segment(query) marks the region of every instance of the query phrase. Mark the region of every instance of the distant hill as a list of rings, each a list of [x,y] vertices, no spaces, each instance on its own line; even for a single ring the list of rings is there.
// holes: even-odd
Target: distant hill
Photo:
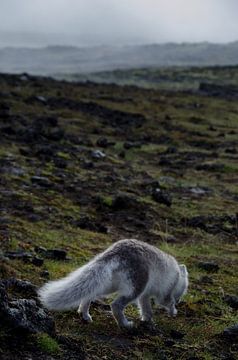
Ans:
[[[26,48],[17,48],[7,47],[0,49],[0,72],[18,73],[25,72],[33,74],[50,75],[59,74],[86,73],[119,69],[126,69],[146,67],[189,66],[238,65],[238,41],[228,44],[219,44],[203,43],[191,44],[187,43],[177,44],[173,43],[136,46],[105,46],[85,47],[51,46],[43,48],[32,49]]]

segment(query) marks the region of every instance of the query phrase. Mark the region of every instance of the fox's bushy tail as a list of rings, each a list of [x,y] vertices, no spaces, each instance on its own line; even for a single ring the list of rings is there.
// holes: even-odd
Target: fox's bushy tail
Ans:
[[[99,262],[100,263],[94,261],[87,264],[71,273],[66,277],[56,281],[49,282],[39,289],[38,294],[43,305],[50,310],[67,310],[75,308],[79,306],[82,299],[92,300],[104,292],[104,290],[111,278],[111,269],[104,264]]]

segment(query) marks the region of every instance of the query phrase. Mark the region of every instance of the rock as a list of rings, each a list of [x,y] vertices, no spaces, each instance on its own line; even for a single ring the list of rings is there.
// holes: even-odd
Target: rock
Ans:
[[[24,73],[19,76],[19,80],[25,82],[30,80],[30,76],[26,73]]]
[[[40,275],[41,276],[45,278],[49,278],[50,273],[49,272],[48,270],[45,270],[41,272]]]
[[[28,98],[27,98],[25,102],[28,104],[39,103],[46,105],[47,103],[47,98],[43,96],[39,95],[35,96],[32,96]]]
[[[115,142],[113,141],[108,141],[108,139],[103,137],[102,137],[98,139],[96,145],[97,143],[97,146],[101,147],[106,148],[110,146],[114,146],[115,144]]]
[[[8,326],[13,331],[20,331],[22,335],[22,333],[32,334],[42,332],[47,333],[51,335],[55,335],[55,324],[53,318],[47,314],[45,310],[33,299],[18,298],[14,293],[16,288],[18,287],[22,288],[33,287],[32,284],[15,279],[12,282],[8,281],[0,281],[0,315],[1,323]],[[9,299],[8,290],[13,285],[13,292],[11,289],[11,296],[13,296],[13,299]]]
[[[169,207],[172,205],[172,199],[170,195],[167,191],[156,188],[152,193],[152,198],[157,202],[165,205]]]
[[[172,235],[166,234],[165,236],[165,240],[168,244],[169,243],[173,244],[177,242],[177,241],[176,237]]]
[[[36,155],[42,158],[48,158],[50,160],[54,155],[57,149],[53,148],[53,146],[46,144],[48,145],[41,144],[35,148],[35,155]]]
[[[0,119],[4,119],[5,120],[9,119],[10,115],[10,109],[9,105],[8,105],[5,103],[0,103]]]
[[[238,310],[238,297],[234,295],[228,295],[230,294],[226,295],[225,294],[224,301],[227,304],[232,308],[236,310]]]
[[[237,150],[234,146],[233,148],[229,148],[225,149],[225,153],[232,154],[237,154],[238,151]]]
[[[107,233],[108,231],[107,227],[105,226],[99,222],[97,222],[93,219],[87,216],[83,216],[78,220],[73,222],[72,224],[82,229],[86,229],[91,231],[103,233]]]
[[[228,340],[232,342],[237,342],[238,340],[238,324],[235,325],[230,327],[229,327],[225,329],[224,330],[222,335]]]
[[[32,264],[36,266],[40,267],[44,264],[44,260],[36,256],[34,256],[32,260]]]
[[[230,99],[237,99],[238,97],[238,87],[237,87],[233,85],[223,85],[211,83],[205,83],[201,82],[199,86],[199,91],[209,96],[220,97],[224,98],[225,99],[229,98]]]
[[[53,185],[49,179],[45,177],[38,176],[35,176],[31,177],[31,182],[34,184],[36,184],[42,187],[49,188],[53,186]]]
[[[87,169],[87,170],[95,168],[94,167],[94,163],[91,161],[86,160],[84,161],[83,161],[81,166],[83,169]]]
[[[178,152],[178,149],[177,148],[173,146],[169,146],[164,153],[165,154],[174,154]]]
[[[186,334],[177,330],[171,330],[170,334],[172,338],[178,340],[182,339],[185,335]]]
[[[121,151],[118,155],[120,158],[124,159],[126,155],[125,151]]]
[[[214,163],[216,164],[204,164],[198,165],[196,166],[196,170],[200,171],[204,171],[217,172],[224,171],[225,167],[225,165],[224,164],[220,164]]]
[[[124,143],[123,146],[124,148],[128,150],[128,149],[135,148],[139,148],[143,145],[142,144],[141,142],[136,142],[128,141]]]
[[[169,159],[165,157],[161,157],[159,161],[159,165],[162,166],[166,166],[171,167],[172,165],[172,161]]]
[[[12,125],[9,125],[2,127],[0,130],[1,133],[8,135],[14,135],[16,134],[16,130],[14,126]]]
[[[213,284],[213,279],[211,277],[204,275],[206,276],[201,276],[199,280],[198,279],[199,283],[204,284]]]
[[[36,246],[34,250],[35,250],[35,252],[43,254],[48,251],[47,250],[45,247],[41,246]]]
[[[45,254],[47,258],[55,260],[67,260],[67,252],[65,250],[59,249],[53,249],[51,250],[47,250],[46,254]]]
[[[67,251],[66,251],[62,249],[47,249],[43,247],[35,247],[35,251],[45,257],[49,259],[58,260],[67,260]]]
[[[32,257],[32,254],[28,252],[26,252],[22,250],[17,250],[19,251],[8,251],[4,253],[4,256],[12,260],[16,259],[18,260],[22,260],[26,262],[30,262]]]
[[[112,203],[112,209],[117,210],[122,210],[131,208],[138,207],[138,201],[133,197],[127,194],[121,193],[115,197]]]
[[[57,127],[50,130],[47,130],[42,133],[42,135],[46,138],[50,140],[57,141],[59,141],[64,138],[64,135],[65,133],[63,129]]]
[[[211,193],[212,191],[211,189],[203,187],[204,188],[198,187],[191,187],[190,189],[189,187],[189,192],[190,192],[195,195],[203,195]]]
[[[199,268],[204,270],[208,272],[218,272],[219,268],[220,269],[219,265],[214,262],[199,262],[198,265]]]
[[[14,259],[21,260],[22,260],[27,263],[31,263],[36,266],[42,266],[44,262],[44,260],[36,256],[33,256],[33,254],[22,250],[17,250],[19,251],[9,251],[4,253],[4,256],[9,259],[12,260],[16,260]]]
[[[93,152],[92,150],[91,156],[95,159],[104,159],[106,156],[106,154],[100,150],[94,150]]]
[[[54,158],[54,160],[53,160],[56,167],[57,167],[61,169],[63,169],[67,168],[68,164],[67,161],[61,158]]]
[[[38,121],[41,122],[46,125],[52,127],[57,127],[58,125],[58,118],[54,116],[40,116],[42,117],[38,117]]]
[[[176,186],[178,182],[177,179],[171,176],[161,176],[161,178],[160,176],[158,180],[159,182],[159,186],[163,186],[165,185],[172,186]]]
[[[37,222],[41,221],[44,217],[38,214],[30,213],[26,215],[27,219],[30,221],[34,223]]]
[[[214,126],[210,125],[208,128],[209,131],[217,131],[217,130]]]

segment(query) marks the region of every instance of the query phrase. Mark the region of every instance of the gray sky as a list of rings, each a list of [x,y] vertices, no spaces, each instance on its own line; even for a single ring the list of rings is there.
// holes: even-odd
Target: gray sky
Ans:
[[[82,43],[87,44],[138,43],[165,42],[169,41],[180,42],[195,42],[199,41],[226,42],[238,40],[238,0],[0,0],[0,45],[23,43],[30,44],[35,38],[35,34],[48,34],[40,37],[39,44],[51,44],[55,42],[70,44]],[[9,34],[17,32],[18,36]]]

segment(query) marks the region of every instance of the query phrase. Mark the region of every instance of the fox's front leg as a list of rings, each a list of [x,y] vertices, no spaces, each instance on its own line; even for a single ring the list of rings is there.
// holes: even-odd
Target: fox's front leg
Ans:
[[[153,315],[151,306],[150,297],[146,295],[143,295],[139,298],[138,303],[141,316],[141,320],[144,321],[148,322],[152,322],[152,317]]]
[[[89,312],[89,308],[90,308],[91,301],[85,300],[83,300],[80,304],[79,308],[78,309],[78,313],[81,314],[82,314],[82,318],[86,321],[88,322],[92,322],[93,321],[91,316]]]
[[[178,311],[177,310],[175,306],[175,301],[173,300],[168,308],[168,312],[170,316],[174,317],[176,316]]]

